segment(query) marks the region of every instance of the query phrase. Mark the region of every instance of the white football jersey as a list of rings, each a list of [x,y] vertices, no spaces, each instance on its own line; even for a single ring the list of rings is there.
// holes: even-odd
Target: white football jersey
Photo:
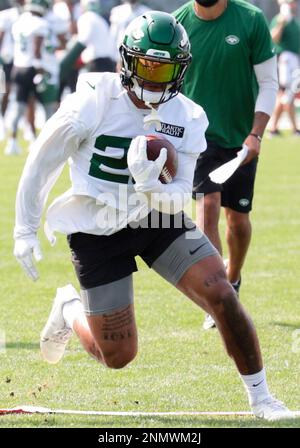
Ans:
[[[66,193],[56,199],[50,206],[47,213],[47,227],[49,235],[56,231],[68,234],[78,232],[102,235],[109,235],[124,227],[127,223],[147,215],[150,211],[146,203],[137,201],[133,180],[127,165],[127,153],[132,139],[139,135],[156,134],[165,137],[172,142],[178,152],[178,170],[173,182],[161,186],[163,193],[191,196],[194,170],[198,154],[206,149],[205,131],[209,123],[202,108],[181,94],[159,107],[158,112],[161,122],[161,131],[144,128],[144,119],[151,111],[138,109],[131,101],[122,85],[118,74],[106,73],[83,74],[79,79],[76,92],[68,96],[54,116],[47,122],[28,157],[20,182],[17,196],[15,237],[24,236],[37,231],[40,224],[42,209],[49,191],[60,173],[66,160],[69,158],[71,180],[72,186]]]
[[[92,11],[87,11],[80,16],[77,23],[78,33],[78,41],[87,47],[82,54],[82,59],[84,63],[88,63],[95,59],[108,57],[109,58],[114,59],[114,55],[113,42],[109,32],[109,27],[106,21],[98,14]]]
[[[71,21],[71,18],[70,11],[67,4],[64,0],[59,0],[61,1],[55,1],[53,8],[54,13],[59,16],[62,20],[67,21],[69,25]],[[74,4],[73,5],[73,12],[72,10],[73,18],[76,22],[82,12],[81,7],[79,2]]]
[[[150,10],[147,6],[141,4],[133,5],[127,3],[115,7],[111,9],[110,20],[110,33],[113,39],[115,55],[115,59],[118,60],[119,58],[119,47],[123,40],[125,31],[130,22],[135,18],[141,15]]]
[[[20,67],[24,68],[32,66],[32,63],[35,58],[34,51],[34,40],[35,36],[40,36],[46,38],[48,31],[48,25],[45,19],[32,14],[29,12],[24,12],[13,25],[12,30],[13,37],[15,45],[14,50],[14,64],[16,67]]]
[[[9,8],[0,12],[0,32],[4,32],[3,40],[1,46],[1,51],[0,53],[1,57],[6,64],[13,62],[14,43],[12,35],[12,26],[17,20],[19,16],[19,12],[17,8]]]
[[[45,18],[48,24],[48,31],[43,43],[42,55],[43,63],[43,68],[52,75],[49,81],[50,84],[55,84],[58,82],[59,68],[59,61],[56,53],[56,49],[60,46],[60,44],[58,36],[60,35],[67,34],[69,26],[68,22],[64,20],[53,12],[54,11],[49,11]]]

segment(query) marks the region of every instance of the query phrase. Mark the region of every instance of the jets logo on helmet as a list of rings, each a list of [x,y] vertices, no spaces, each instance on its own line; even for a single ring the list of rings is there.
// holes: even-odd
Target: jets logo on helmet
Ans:
[[[122,61],[121,78],[123,86],[136,95],[141,100],[153,104],[160,104],[168,101],[179,93],[187,67],[191,60],[190,45],[188,37],[186,32],[182,25],[170,14],[158,11],[151,11],[140,16],[133,20],[126,30],[123,42],[120,47],[120,52]]]
[[[137,28],[139,29],[136,29],[132,31],[132,35],[135,40],[138,40],[144,37],[144,33],[141,29]]]

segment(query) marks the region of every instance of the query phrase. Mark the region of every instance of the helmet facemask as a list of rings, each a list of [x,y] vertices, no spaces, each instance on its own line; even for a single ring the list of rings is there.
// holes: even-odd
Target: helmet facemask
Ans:
[[[122,62],[121,77],[122,84],[126,87],[128,91],[135,93],[138,99],[146,103],[155,104],[161,104],[166,102],[178,94],[183,83],[184,75],[191,59],[188,40],[184,29],[177,23],[173,17],[165,13],[157,12],[152,12],[138,18],[134,22],[141,23],[144,28],[140,33],[144,35],[144,46],[139,47],[128,42],[125,38],[120,48]],[[157,42],[151,40],[151,31],[145,36],[150,28],[152,18],[156,27],[160,31],[164,31],[165,26],[169,27],[173,26],[177,34],[170,34],[175,41],[174,35],[176,35],[176,44],[180,45],[180,40],[177,33],[182,33],[182,37],[183,49]],[[136,31],[138,35],[137,29],[131,26],[132,32],[129,28],[129,32],[134,38]],[[164,23],[163,27],[159,27],[159,22],[162,16]]]
[[[165,58],[160,58],[136,54],[122,46],[121,50],[121,54],[123,62],[122,72],[122,76],[129,91],[133,91],[140,100],[154,104],[161,104],[169,100],[178,94],[183,82],[183,77],[188,65],[186,61],[175,62]]]

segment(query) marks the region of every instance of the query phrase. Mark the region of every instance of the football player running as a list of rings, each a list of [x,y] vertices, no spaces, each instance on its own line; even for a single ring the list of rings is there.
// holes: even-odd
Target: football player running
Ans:
[[[179,93],[190,58],[190,45],[184,28],[169,14],[151,11],[135,19],[128,27],[120,51],[123,64],[121,74],[104,73],[83,75],[78,83],[77,91],[66,99],[52,118],[47,122],[26,162],[17,193],[14,254],[27,274],[34,280],[39,277],[32,258],[41,259],[41,251],[37,236],[43,208],[49,192],[69,157],[72,187],[51,204],[47,213],[47,236],[54,243],[53,232],[58,231],[67,234],[73,262],[81,288],[81,299],[71,284],[58,289],[50,315],[41,335],[41,349],[44,359],[50,363],[57,363],[62,357],[69,339],[75,333],[88,353],[105,366],[116,369],[124,367],[136,357],[138,344],[133,297],[132,273],[137,270],[135,256],[140,255],[149,266],[194,302],[212,315],[220,332],[229,356],[233,358],[248,393],[250,405],[255,415],[270,420],[293,418],[294,414],[269,393],[257,336],[253,325],[227,279],[223,261],[208,239],[182,212],[191,195],[194,168],[199,152],[206,149],[205,132],[208,122],[203,109]],[[159,135],[168,132],[167,137],[178,151],[178,172],[170,184],[162,184],[158,179],[167,156],[163,148],[156,161],[148,161],[146,153],[145,123],[156,127],[151,132]]]

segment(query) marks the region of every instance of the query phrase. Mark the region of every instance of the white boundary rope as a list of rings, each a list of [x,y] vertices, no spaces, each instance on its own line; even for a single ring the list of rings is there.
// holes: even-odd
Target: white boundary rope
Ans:
[[[141,417],[187,416],[253,416],[252,412],[246,411],[237,411],[233,412],[225,411],[217,411],[213,412],[205,411],[186,411],[164,412],[150,412],[128,411],[91,411],[59,409],[56,410],[48,408],[31,406],[24,405],[8,409],[0,409],[0,415],[15,414],[58,414],[81,415],[100,416]],[[295,411],[295,416],[300,416],[300,411]]]

